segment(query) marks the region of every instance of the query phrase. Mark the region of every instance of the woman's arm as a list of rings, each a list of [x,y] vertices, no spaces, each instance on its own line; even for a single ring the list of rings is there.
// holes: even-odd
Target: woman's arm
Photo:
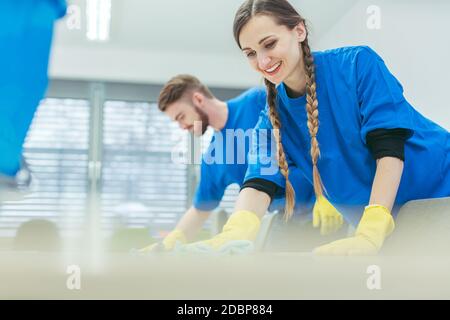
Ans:
[[[249,211],[254,213],[261,219],[267,211],[269,207],[271,199],[267,193],[251,188],[245,188],[240,192],[238,197],[236,201],[234,213],[242,210]]]
[[[403,161],[397,158],[391,157],[381,157],[377,162],[377,167],[375,177],[373,182],[370,200],[370,205],[375,205],[366,208],[354,236],[349,238],[339,240],[315,249],[315,253],[321,255],[363,255],[374,254],[378,252],[382,246],[385,239],[394,229],[394,223],[391,212],[397,193],[403,170]]]
[[[261,219],[266,212],[270,204],[270,198],[267,193],[251,188],[245,188],[240,192],[236,202],[234,212],[236,212],[244,210],[253,212]],[[210,216],[210,212],[197,210],[195,207],[191,207],[179,221],[176,228],[183,231],[188,241],[192,240],[198,232],[205,221]]]
[[[204,211],[198,210],[193,206],[189,208],[176,225],[176,229],[181,230],[184,234],[188,242],[192,241],[196,236],[200,230],[204,223],[210,215],[212,213],[209,211]]]
[[[264,192],[249,187],[241,190],[237,199],[234,211],[223,228],[222,232],[208,240],[198,242],[188,245],[188,248],[195,249],[204,248],[205,244],[212,249],[217,250],[230,241],[241,240],[255,241],[260,227],[260,221],[268,209],[270,202],[270,196]]]
[[[375,177],[373,182],[369,204],[375,204],[384,206],[391,211],[396,197],[402,174],[404,165],[403,161],[397,158],[391,157],[384,157],[377,160],[377,167]]]

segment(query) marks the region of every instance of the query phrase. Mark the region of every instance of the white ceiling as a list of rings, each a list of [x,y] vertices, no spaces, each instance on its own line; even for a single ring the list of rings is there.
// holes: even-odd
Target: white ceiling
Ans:
[[[139,49],[176,52],[183,51],[206,53],[218,53],[223,54],[235,52],[237,49],[232,36],[232,24],[234,15],[242,0],[112,0],[111,40],[107,43],[100,45],[105,47],[112,46],[124,49]],[[291,3],[310,21],[312,37],[319,38],[328,31],[357,0],[343,0],[327,1],[325,6],[323,1],[313,0],[292,0]],[[59,23],[55,38],[56,45],[73,47],[74,46],[98,46],[87,41],[85,37],[86,29],[85,4],[86,0],[69,0],[69,3],[79,5],[82,10],[81,30],[75,30],[69,31],[65,23]]]
[[[50,75],[55,78],[150,83],[163,83],[175,74],[182,73],[196,74],[205,84],[226,87],[247,87],[259,84],[259,76],[248,67],[247,62],[236,46],[232,34],[232,25],[235,12],[244,0],[112,0],[111,41],[104,43],[89,42],[86,38],[86,17],[85,12],[86,0],[68,0],[70,4],[78,5],[81,9],[81,30],[69,30],[68,25],[70,18],[66,18],[57,24],[50,68]],[[310,23],[311,40],[312,45],[327,33],[350,9],[358,0],[336,0],[324,2],[316,0],[291,0],[292,3]]]

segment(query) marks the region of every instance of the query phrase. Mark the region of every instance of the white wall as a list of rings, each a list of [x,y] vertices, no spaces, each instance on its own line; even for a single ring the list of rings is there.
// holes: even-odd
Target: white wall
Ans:
[[[53,57],[50,71],[52,77],[66,79],[88,79],[127,82],[154,83],[163,83],[173,76],[180,73],[188,73],[196,75],[205,83],[211,86],[228,87],[234,88],[252,86],[260,84],[259,78],[247,65],[245,60],[238,53],[238,57],[231,55],[223,55],[182,51],[178,52],[170,51],[156,51],[152,50],[99,47],[95,49],[83,47],[67,47],[55,46],[53,50]]]
[[[319,39],[315,44],[316,49],[322,49],[353,45],[369,45],[381,55],[392,72],[404,86],[406,97],[421,113],[449,130],[450,126],[450,103],[446,95],[449,91],[450,81],[450,1],[440,0],[423,1],[419,0],[379,0],[373,1],[361,0],[339,20],[328,33]],[[381,30],[371,30],[367,28],[366,22],[369,15],[365,12],[370,5],[377,5],[381,10]]]
[[[113,0],[112,29],[112,40],[105,44],[88,43],[84,38],[84,23],[81,30],[68,32],[64,21],[59,23],[56,33],[50,71],[51,77],[67,79],[88,79],[150,83],[163,83],[177,73],[193,73],[208,85],[234,88],[252,86],[261,83],[260,77],[249,68],[245,59],[236,47],[231,32],[234,13],[242,0],[127,0]],[[292,0],[292,2],[309,21],[312,33],[312,48],[316,50],[352,45],[368,45],[374,48],[384,59],[391,70],[404,86],[406,97],[419,111],[448,129],[450,128],[450,105],[445,96],[450,79],[450,1],[444,0],[344,0],[325,2],[314,0]],[[381,10],[381,30],[369,30],[366,25],[368,17],[366,10],[369,5],[378,5]],[[69,0],[82,5],[85,0]]]

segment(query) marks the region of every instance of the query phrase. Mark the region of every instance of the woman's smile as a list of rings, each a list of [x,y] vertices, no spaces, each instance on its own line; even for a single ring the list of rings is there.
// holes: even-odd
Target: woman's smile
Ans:
[[[280,71],[282,64],[282,62],[279,62],[277,63],[271,67],[265,70],[264,71],[265,74],[271,77],[274,77]]]

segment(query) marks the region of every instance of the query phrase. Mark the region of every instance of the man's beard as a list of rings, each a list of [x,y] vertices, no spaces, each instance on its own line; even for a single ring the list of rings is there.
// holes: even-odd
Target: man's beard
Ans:
[[[203,135],[206,131],[209,125],[209,121],[208,116],[203,110],[194,105],[194,108],[200,119],[201,120],[197,120],[197,122],[201,122],[201,135]],[[195,128],[195,122],[194,124],[194,130]]]

